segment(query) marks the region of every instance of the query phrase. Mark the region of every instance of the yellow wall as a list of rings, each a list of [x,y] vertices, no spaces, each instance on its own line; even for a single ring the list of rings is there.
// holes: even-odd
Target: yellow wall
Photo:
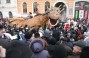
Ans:
[[[45,2],[48,1],[49,1],[51,6],[53,6],[55,3],[60,2],[65,2],[63,3],[67,4],[68,9],[67,10],[67,15],[69,18],[73,18],[73,13],[71,14],[69,14],[69,9],[73,9],[75,0],[18,0],[18,4],[17,2],[18,8],[18,12],[19,14],[23,14],[23,6],[22,8],[23,2],[26,2],[27,4],[27,13],[32,12],[33,14],[33,3],[36,2],[39,4],[39,11],[40,13],[44,13],[45,11]]]
[[[73,10],[74,6],[74,4],[75,1],[74,0],[70,0],[69,3],[68,7],[70,7],[68,8]],[[69,19],[70,18],[73,18],[73,12],[71,16],[71,14],[68,14]]]

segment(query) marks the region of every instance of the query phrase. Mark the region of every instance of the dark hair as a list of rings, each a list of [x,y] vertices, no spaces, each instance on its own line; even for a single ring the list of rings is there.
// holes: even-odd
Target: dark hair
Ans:
[[[30,39],[31,38],[33,33],[31,32],[26,32],[25,35],[26,40]]]
[[[53,45],[55,45],[57,42],[57,40],[53,37],[52,36],[48,38],[48,44]]]
[[[52,57],[53,58],[65,58],[67,56],[67,52],[63,46],[59,45],[49,45],[51,46],[47,46],[49,47],[47,48],[49,53]]]
[[[40,34],[38,32],[34,34],[35,39],[36,38],[40,37]]]
[[[35,33],[38,31],[33,28],[31,31],[31,32],[35,34]]]
[[[7,49],[6,54],[6,58],[31,58],[32,56],[32,52],[28,45],[23,42],[15,40],[11,42],[11,44]]]
[[[0,30],[2,30],[4,28],[3,24],[0,24]]]
[[[85,47],[82,49],[81,55],[80,53],[80,58],[89,58],[89,46]]]
[[[7,48],[10,43],[11,40],[7,39],[6,35],[5,38],[0,38],[0,45],[4,47],[5,48]]]

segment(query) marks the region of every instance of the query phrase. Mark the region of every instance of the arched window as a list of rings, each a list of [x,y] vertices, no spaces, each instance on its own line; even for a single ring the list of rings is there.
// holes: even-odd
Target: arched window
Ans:
[[[3,18],[3,15],[1,11],[0,14],[0,19]]]
[[[50,9],[50,4],[47,0],[45,3],[45,10],[46,12],[49,7]]]
[[[33,9],[34,13],[38,13],[38,4],[39,3],[35,2],[33,4]]]
[[[9,12],[9,18],[13,18],[13,16],[12,12]]]
[[[23,4],[23,13],[27,13],[27,3],[25,1]]]
[[[57,2],[55,5],[55,7],[59,7],[60,5],[60,9],[61,11],[64,7],[64,9],[61,13],[61,18],[60,18],[62,22],[66,22],[67,12],[67,7],[65,3],[63,2]]]
[[[10,3],[11,1],[10,0],[6,0],[6,3]]]

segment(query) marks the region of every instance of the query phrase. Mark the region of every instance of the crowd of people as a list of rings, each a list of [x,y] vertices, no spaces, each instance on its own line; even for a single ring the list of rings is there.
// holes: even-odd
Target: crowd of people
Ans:
[[[10,26],[6,24],[7,23],[1,21],[0,26],[0,58],[89,58],[89,31],[88,27],[89,29],[89,24],[85,22],[88,22],[84,20],[79,21],[75,20],[68,20],[65,22],[61,22],[60,20],[60,22],[57,26],[50,28],[48,25],[46,28],[42,29],[43,28],[39,26],[39,28],[38,29],[34,29],[34,25],[33,27],[28,27],[27,25],[23,27],[23,26],[20,27],[17,25]]]

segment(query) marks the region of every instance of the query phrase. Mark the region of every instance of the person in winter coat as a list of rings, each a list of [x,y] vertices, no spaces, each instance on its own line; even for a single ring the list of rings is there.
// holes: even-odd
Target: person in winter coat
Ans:
[[[49,56],[49,54],[47,50],[44,50],[44,46],[42,41],[38,39],[36,39],[32,41],[30,47],[31,45],[31,48],[34,54],[33,54],[32,58],[48,58]]]

